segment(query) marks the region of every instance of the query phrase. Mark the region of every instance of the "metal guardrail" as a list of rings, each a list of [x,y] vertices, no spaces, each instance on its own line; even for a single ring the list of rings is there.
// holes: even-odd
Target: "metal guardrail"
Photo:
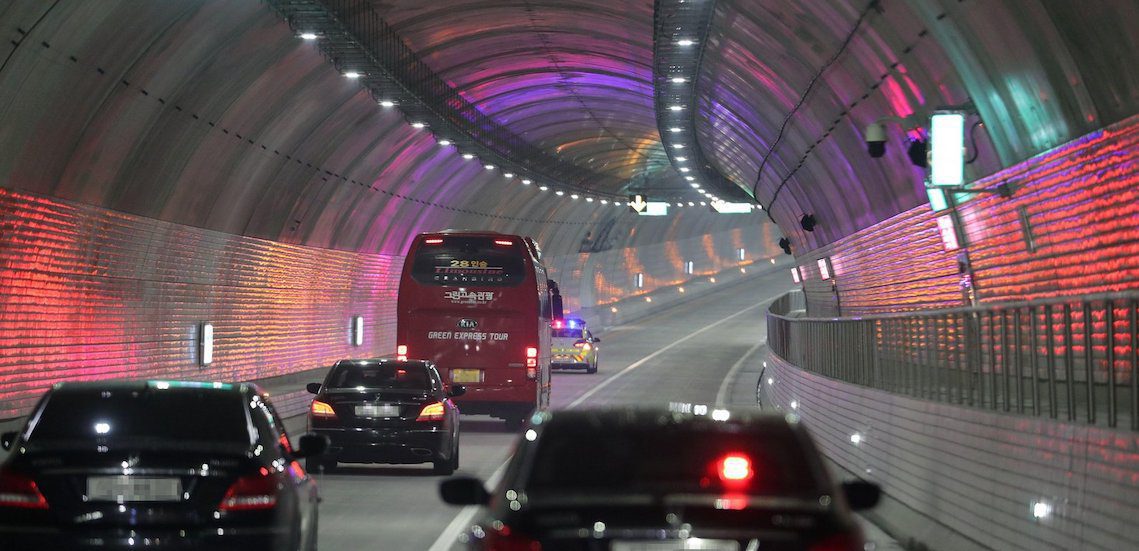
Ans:
[[[923,399],[991,410],[1111,427],[1127,426],[1139,431],[1139,363],[1137,325],[1139,293],[1110,294],[952,309],[849,318],[801,318],[804,299],[798,290],[777,299],[767,312],[768,345],[774,354],[803,369],[842,381]]]

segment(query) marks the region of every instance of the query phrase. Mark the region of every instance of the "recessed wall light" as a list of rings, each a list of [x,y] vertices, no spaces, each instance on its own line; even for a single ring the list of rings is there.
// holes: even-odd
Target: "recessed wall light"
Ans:
[[[475,156],[474,154],[466,153],[462,155],[463,158],[467,160],[473,159]]]
[[[669,110],[674,111],[680,111],[684,109],[685,108],[681,105],[673,105],[669,107]]]
[[[679,156],[674,158],[676,159],[675,160],[679,162],[685,162],[688,160],[687,157]]]
[[[354,71],[349,71],[344,73],[345,78],[355,79],[360,77],[362,75],[358,72]]]
[[[394,106],[395,104],[393,101],[389,100],[383,100],[378,103],[383,107],[388,108],[389,108]]]
[[[446,139],[442,139],[438,141],[438,144],[442,146],[447,146],[451,145],[451,141]]]
[[[318,38],[318,35],[314,33],[310,32],[304,32],[299,35],[301,39],[308,40],[314,40]]]
[[[669,130],[670,132],[677,133],[682,131],[683,129],[679,127],[671,127]]]
[[[411,123],[411,126],[418,129],[424,128],[426,125],[425,123],[416,121],[418,122],[415,122]]]
[[[678,84],[687,82],[687,79],[683,77],[674,77],[670,80],[674,83]]]
[[[676,40],[676,44],[680,46],[691,46],[695,44],[695,41],[694,41],[690,39],[682,39],[677,41]]]

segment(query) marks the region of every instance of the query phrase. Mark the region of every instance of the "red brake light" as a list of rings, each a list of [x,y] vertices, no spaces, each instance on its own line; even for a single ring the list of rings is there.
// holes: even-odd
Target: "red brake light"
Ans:
[[[314,399],[310,407],[310,411],[313,417],[326,418],[335,418],[336,416],[335,412],[329,404]]]
[[[429,238],[425,240],[425,244],[440,244],[444,241],[443,240],[442,238]]]
[[[277,502],[278,486],[277,477],[271,475],[266,467],[262,467],[258,474],[243,476],[239,478],[230,486],[218,507],[220,511],[233,511],[268,509],[274,508]]]
[[[493,242],[497,245],[504,246],[512,246],[514,241],[510,240],[496,240]]]
[[[444,419],[445,413],[445,408],[444,403],[440,401],[425,405],[420,411],[416,421],[440,421]]]
[[[563,321],[559,320],[556,320],[554,323],[554,328],[559,329],[563,327]]]
[[[538,349],[535,347],[527,347],[526,350],[526,357],[529,358],[536,358],[538,353]]]
[[[493,527],[486,531],[485,548],[489,550],[498,551],[540,551],[542,547],[539,542],[521,534],[514,533],[508,525],[503,525],[499,528],[495,529]]]
[[[721,480],[727,483],[740,483],[745,482],[753,477],[754,473],[751,467],[751,460],[743,454],[735,453],[724,455],[717,463],[717,470]]]
[[[0,470],[0,507],[14,507],[32,509],[48,509],[48,503],[33,479],[25,475],[7,470]]]
[[[399,344],[396,351],[397,355],[397,361],[407,361],[408,346],[404,344]]]
[[[834,534],[819,541],[809,547],[807,551],[861,551],[865,548],[861,537],[856,533],[843,532],[843,533]]]

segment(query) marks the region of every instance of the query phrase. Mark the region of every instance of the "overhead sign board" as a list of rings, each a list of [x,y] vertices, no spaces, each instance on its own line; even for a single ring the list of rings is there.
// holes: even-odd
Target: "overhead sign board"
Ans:
[[[724,214],[741,213],[750,213],[753,209],[751,203],[741,203],[721,201],[714,201],[710,203],[711,207],[715,212]]]
[[[662,216],[667,215],[669,202],[647,201],[644,195],[639,194],[629,196],[629,206],[632,211],[640,215],[653,216]]]

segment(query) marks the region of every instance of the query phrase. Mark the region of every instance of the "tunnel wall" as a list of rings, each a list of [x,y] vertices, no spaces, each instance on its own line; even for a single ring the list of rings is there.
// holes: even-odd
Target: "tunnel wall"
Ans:
[[[395,303],[403,257],[300,246],[187,226],[0,187],[0,318],[0,419],[22,416],[45,388],[54,382],[134,377],[210,380],[257,380],[325,366],[340,358],[388,354],[394,349]],[[770,225],[761,225],[644,248],[617,248],[596,253],[549,258],[553,277],[583,258],[596,257],[585,276],[567,286],[570,304],[593,306],[592,301],[609,302],[685,280],[682,259],[693,259],[697,277],[736,267],[736,248],[747,247],[754,255],[771,255]],[[199,365],[198,334],[204,321],[215,329],[215,361],[209,366]],[[362,347],[350,345],[350,325],[353,315],[364,317],[365,333]],[[633,289],[632,273],[647,273],[645,289]]]
[[[1139,286],[1139,116],[1135,116],[978,181],[973,187],[988,188],[1010,183],[1015,191],[1011,199],[985,194],[959,206],[974,275],[973,281],[978,301],[991,303],[1129,290]],[[944,251],[934,213],[924,204],[797,259],[805,275],[803,286],[812,315],[862,315],[897,311],[960,306],[964,301],[957,261],[960,251]],[[1018,210],[1025,209],[1036,250],[1028,250]],[[822,281],[816,260],[829,256],[835,278]]]
[[[800,370],[771,353],[765,373],[772,383],[764,386],[763,401],[787,412],[796,412],[807,425],[826,456],[846,472],[881,484],[886,500],[869,514],[897,539],[922,542],[935,549],[1026,549],[1088,550],[1132,548],[1139,539],[1139,474],[1139,436],[1126,432],[1012,415],[1004,415],[914,399],[845,383]],[[1053,509],[1050,517],[1034,520],[1032,510],[1036,502],[1048,503]],[[856,445],[850,439],[855,432],[862,436]]]

